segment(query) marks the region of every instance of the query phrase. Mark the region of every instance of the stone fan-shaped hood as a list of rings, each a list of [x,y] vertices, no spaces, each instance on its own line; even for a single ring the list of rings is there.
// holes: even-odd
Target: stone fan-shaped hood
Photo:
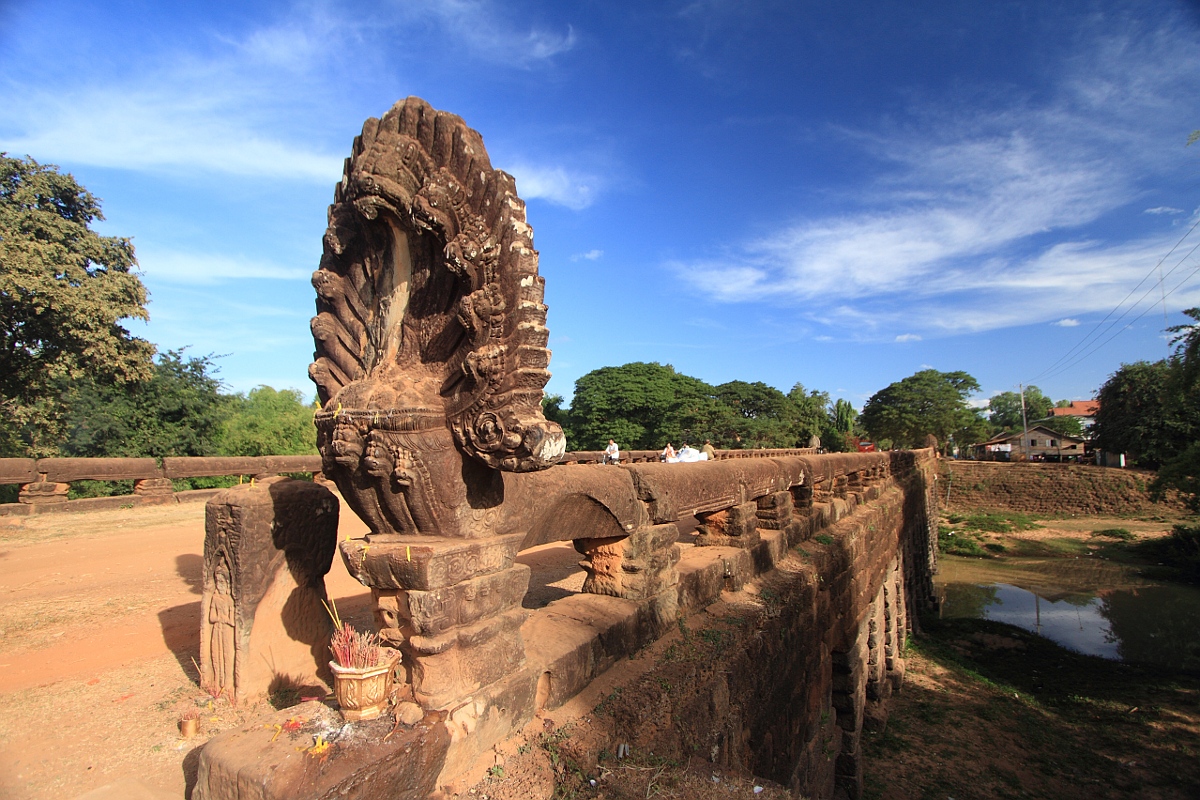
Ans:
[[[481,136],[453,114],[437,111],[418,98],[407,98],[378,119],[369,119],[356,139],[330,210],[320,269],[313,276],[318,313],[311,323],[317,350],[310,371],[324,408],[316,415],[323,452],[330,446],[337,425],[352,425],[364,440],[372,430],[417,432],[449,428],[461,451],[493,468],[511,471],[538,469],[554,463],[566,447],[561,427],[545,420],[540,407],[550,356],[538,256],[512,176],[491,167]]]

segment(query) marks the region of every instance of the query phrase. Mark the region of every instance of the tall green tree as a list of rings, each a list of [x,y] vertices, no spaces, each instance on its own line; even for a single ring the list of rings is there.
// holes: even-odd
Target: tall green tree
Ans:
[[[889,440],[894,447],[909,448],[924,447],[927,436],[934,435],[943,446],[951,437],[961,444],[967,444],[969,439],[975,439],[984,421],[978,412],[968,407],[966,401],[970,394],[979,390],[979,385],[973,377],[963,371],[947,372],[927,369],[891,384],[873,395],[864,406],[859,420],[869,434],[877,440]]]
[[[611,437],[624,449],[660,449],[668,440],[677,444],[686,439],[699,443],[707,438],[720,446],[728,446],[728,432],[737,430],[736,421],[727,407],[717,401],[714,388],[703,381],[677,372],[672,366],[655,363],[635,362],[616,367],[604,367],[588,373],[577,380],[572,405],[568,416],[570,435],[568,446],[572,449],[589,450],[602,449]]]
[[[150,377],[154,348],[149,342],[134,336],[119,323],[125,319],[148,319],[146,289],[136,274],[134,250],[127,238],[99,236],[90,226],[103,218],[99,201],[59,168],[0,153],[0,455],[55,455],[65,430],[64,384],[84,380],[113,383],[137,382]]]
[[[731,381],[715,387],[716,399],[727,408],[736,444],[743,448],[785,448],[798,446],[801,437],[807,439],[805,422],[801,417],[803,409],[781,391],[762,382]]]
[[[1190,391],[1195,388],[1200,377],[1200,307],[1185,309],[1183,313],[1193,319],[1193,323],[1174,326],[1167,328],[1167,332],[1174,334],[1170,344],[1176,345],[1175,356],[1180,372],[1183,388]]]
[[[1162,360],[1157,362],[1139,362],[1122,365],[1102,386],[1098,395],[1099,407],[1092,430],[1095,443],[1101,449],[1115,453],[1125,453],[1136,466],[1155,469],[1179,455],[1200,433],[1200,401],[1194,392],[1185,391],[1177,360]]]
[[[997,431],[1018,430],[1023,426],[1021,392],[1001,392],[990,399],[988,405],[988,418]],[[1050,398],[1044,395],[1038,387],[1031,385],[1024,388],[1025,419],[1029,421],[1042,420],[1049,416],[1054,403]]]
[[[794,443],[787,446],[806,447],[813,436],[818,436],[825,447],[831,446],[827,440],[837,437],[831,437],[831,422],[827,410],[830,400],[828,393],[817,390],[806,390],[802,383],[797,382],[788,393],[789,400],[793,403],[797,419],[797,429]]]
[[[306,403],[300,391],[292,389],[277,390],[268,386],[259,386],[249,392],[248,396],[236,395],[229,399],[230,410],[221,427],[219,446],[222,455],[251,456],[317,454],[316,431],[313,421],[314,408]]]
[[[219,454],[223,426],[231,410],[229,397],[221,394],[221,383],[212,373],[212,357],[184,357],[182,351],[169,351],[160,355],[146,380],[136,381],[98,380],[87,377],[68,385],[61,398],[65,436],[60,449],[64,455],[87,457],[206,456]]]

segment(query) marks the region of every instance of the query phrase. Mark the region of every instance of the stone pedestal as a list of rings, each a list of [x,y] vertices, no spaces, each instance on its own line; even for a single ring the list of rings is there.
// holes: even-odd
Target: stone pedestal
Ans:
[[[637,602],[640,628],[649,639],[657,638],[674,624],[678,613],[678,572],[676,566],[681,556],[677,542],[679,533],[675,522],[641,527],[626,537],[620,537],[574,540],[574,547],[586,558],[579,564],[588,573],[582,590],[587,593],[602,594]]]
[[[430,536],[392,537],[382,543],[352,538],[339,546],[348,570],[362,583],[372,589],[381,638],[403,650],[415,698],[426,709],[445,709],[523,666],[526,652],[519,628],[528,614],[520,606],[529,583],[529,568],[514,562],[523,534],[473,540]]]
[[[38,481],[31,483],[23,484],[20,489],[18,497],[19,502],[33,505],[62,503],[68,500],[69,483],[61,483],[49,481]]]
[[[282,686],[311,687],[330,683],[328,644],[333,625],[323,603],[328,602],[323,578],[330,568],[336,543],[339,503],[329,490],[309,482],[275,477],[225,490],[207,502],[204,554],[204,587],[201,605],[201,684],[206,690],[236,699],[269,692]]]
[[[174,493],[173,482],[169,478],[138,479],[134,485],[134,495],[144,498],[142,503],[159,504],[171,502]]]
[[[750,501],[719,511],[697,514],[700,524],[697,529],[696,546],[728,546],[744,548],[751,548],[757,546],[761,540],[758,534],[758,505],[756,501]]]
[[[792,519],[794,510],[793,496],[789,490],[770,494],[757,500],[757,506],[756,515],[758,519],[757,527],[762,529],[783,530]]]

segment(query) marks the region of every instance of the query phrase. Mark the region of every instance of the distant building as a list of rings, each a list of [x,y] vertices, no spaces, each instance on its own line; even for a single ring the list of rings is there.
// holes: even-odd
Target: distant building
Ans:
[[[1094,418],[1099,409],[1099,404],[1097,400],[1088,400],[1084,401],[1072,401],[1069,406],[1051,408],[1051,417],[1064,417],[1068,416],[1078,418],[1086,432],[1094,422]]]
[[[1029,459],[1035,461],[1078,461],[1085,455],[1084,438],[1065,435],[1044,426],[1036,426],[1029,429],[1026,442],[1026,434],[1021,431],[1003,433],[985,442],[974,446],[976,460],[1013,461]]]

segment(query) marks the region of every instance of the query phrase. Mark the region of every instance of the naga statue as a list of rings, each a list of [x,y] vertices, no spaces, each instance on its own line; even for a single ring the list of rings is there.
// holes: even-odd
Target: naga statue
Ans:
[[[318,312],[311,324],[317,352],[309,370],[323,408],[315,415],[324,472],[370,529],[373,542],[419,535],[476,538],[493,534],[494,511],[504,499],[500,472],[530,472],[555,464],[566,450],[562,428],[544,418],[540,401],[549,376],[544,285],[525,212],[511,176],[491,166],[480,135],[456,115],[436,110],[419,98],[407,98],[378,119],[369,119],[355,141],[329,213],[320,268],[313,276]]]

